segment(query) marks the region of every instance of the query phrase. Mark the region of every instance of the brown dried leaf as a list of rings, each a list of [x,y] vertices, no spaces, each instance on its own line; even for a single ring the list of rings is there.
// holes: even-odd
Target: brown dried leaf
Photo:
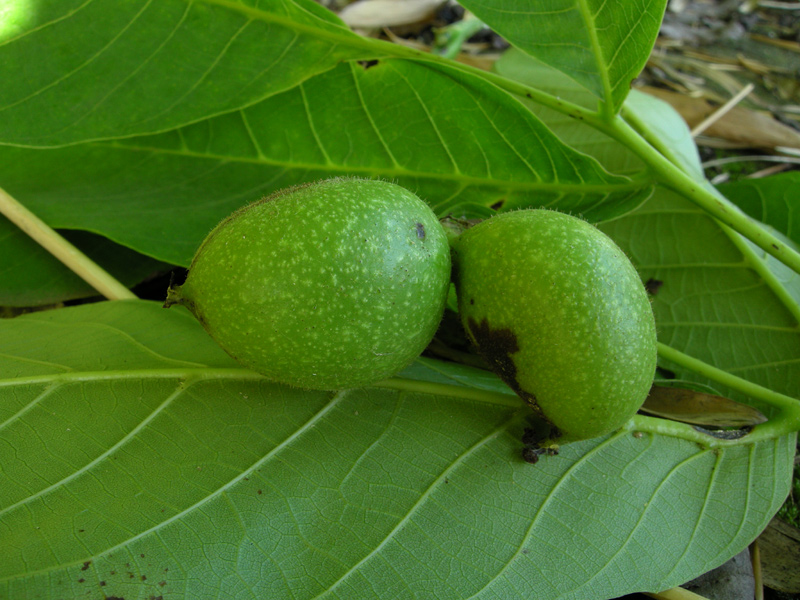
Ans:
[[[646,413],[660,417],[706,427],[740,427],[753,426],[768,420],[760,411],[749,406],[723,397],[692,390],[671,387],[653,386],[641,410]]]
[[[735,107],[704,131],[704,135],[724,139],[741,147],[771,149],[778,147],[800,148],[800,133],[774,119],[767,114],[739,107]],[[719,108],[704,98],[696,98],[655,87],[645,86],[641,90],[668,102],[684,119],[691,129]]]

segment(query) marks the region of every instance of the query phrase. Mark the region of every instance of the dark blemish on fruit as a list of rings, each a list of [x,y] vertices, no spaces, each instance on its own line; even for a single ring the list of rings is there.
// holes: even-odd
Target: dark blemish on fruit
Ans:
[[[485,317],[479,324],[474,318],[470,317],[468,321],[468,327],[481,355],[491,364],[497,367],[497,372],[506,383],[516,390],[519,386],[516,380],[517,369],[511,355],[519,351],[517,337],[511,329],[507,328],[493,329]]]
[[[83,564],[83,566],[81,568],[82,571],[86,571],[89,567],[91,565],[91,561],[85,561]]]
[[[415,226],[416,233],[418,238],[424,240],[426,236],[425,229],[423,224],[418,222]]]
[[[653,295],[657,294],[664,283],[663,281],[652,278],[649,278],[645,284],[645,289],[648,294]]]
[[[512,357],[513,354],[519,352],[519,347],[516,335],[510,328],[492,328],[485,317],[479,325],[474,318],[470,317],[468,321],[468,328],[477,345],[479,354],[489,363],[495,373],[521,398],[533,409],[540,418],[549,423],[547,419],[539,407],[533,394],[521,388],[517,379],[517,368]]]
[[[114,570],[110,571],[110,575],[116,575],[116,571],[112,571]]]
[[[258,489],[260,490],[257,490],[257,494],[260,495],[262,494],[262,490]]]
[[[474,298],[471,298],[470,301],[470,305],[474,305],[475,303]]]
[[[106,581],[102,580],[104,581],[100,581],[99,584],[102,587],[107,586]]]
[[[140,554],[140,558],[145,558],[145,554]]]
[[[80,578],[79,580],[78,578],[78,583],[84,583],[85,581],[85,579],[84,578]]]
[[[379,64],[379,60],[365,60],[363,61],[357,61],[359,65],[363,67],[365,71]]]

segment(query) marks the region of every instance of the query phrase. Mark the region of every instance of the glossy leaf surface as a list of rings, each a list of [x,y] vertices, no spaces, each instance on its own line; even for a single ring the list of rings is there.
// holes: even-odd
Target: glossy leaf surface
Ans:
[[[12,0],[4,9],[4,23],[0,24],[0,80],[5,81],[0,92],[0,143],[28,146],[56,146],[89,140],[127,136],[163,131],[247,106],[335,66],[339,61],[379,55],[368,42],[345,27],[333,14],[310,0],[231,1],[227,0],[97,0]]]
[[[449,68],[388,59],[366,70],[357,64],[343,65],[249,108],[160,135],[42,150],[0,146],[0,179],[6,189],[52,226],[94,230],[138,251],[173,263],[187,265],[200,242],[215,224],[237,208],[275,190],[301,182],[344,175],[390,179],[417,193],[440,214],[491,214],[493,204],[507,209],[526,206],[558,208],[596,221],[622,214],[641,203],[651,192],[651,182],[613,175],[591,158],[566,146],[516,99],[478,78]]]
[[[723,184],[717,187],[721,192],[750,216],[769,225],[792,240],[796,244],[800,244],[800,227],[798,223],[798,206],[797,199],[800,194],[800,173],[794,171],[765,178],[749,179]]]
[[[666,5],[665,0],[637,0],[633,2],[609,2],[601,0],[552,0],[547,2],[508,0],[464,0],[463,4],[512,43],[517,48],[571,77],[609,106],[609,112],[616,113],[627,96],[632,83],[644,66],[656,39]]]

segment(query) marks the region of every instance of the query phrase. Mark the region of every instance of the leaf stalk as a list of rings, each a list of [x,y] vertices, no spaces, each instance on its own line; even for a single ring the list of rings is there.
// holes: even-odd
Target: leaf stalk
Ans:
[[[135,295],[127,288],[96,263],[6,192],[0,188],[0,212],[70,269],[106,298],[110,300],[136,299]]]
[[[741,439],[740,443],[750,443],[777,437],[800,430],[800,404],[799,400],[741,378],[681,352],[671,347],[659,342],[658,351],[660,357],[677,364],[709,379],[750,397],[756,398],[779,410],[779,414],[772,417],[765,423],[756,426],[749,435]]]

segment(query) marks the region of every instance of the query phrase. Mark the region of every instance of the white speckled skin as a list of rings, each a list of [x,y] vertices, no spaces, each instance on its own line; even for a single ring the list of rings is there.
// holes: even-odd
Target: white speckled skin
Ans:
[[[430,208],[412,193],[389,182],[355,179],[335,179],[292,188],[237,211],[217,227],[202,244],[193,261],[186,283],[172,293],[191,310],[212,336],[234,359],[276,381],[309,389],[340,389],[362,386],[393,375],[414,360],[431,340],[442,317],[450,278],[450,254],[445,233]]]
[[[600,436],[619,428],[633,416],[645,399],[653,380],[656,363],[656,331],[649,299],[633,265],[612,240],[593,226],[577,218],[549,210],[523,210],[496,215],[462,234],[454,244],[453,260],[461,317],[471,338],[487,358],[506,368],[501,377],[561,431],[563,442]]]

